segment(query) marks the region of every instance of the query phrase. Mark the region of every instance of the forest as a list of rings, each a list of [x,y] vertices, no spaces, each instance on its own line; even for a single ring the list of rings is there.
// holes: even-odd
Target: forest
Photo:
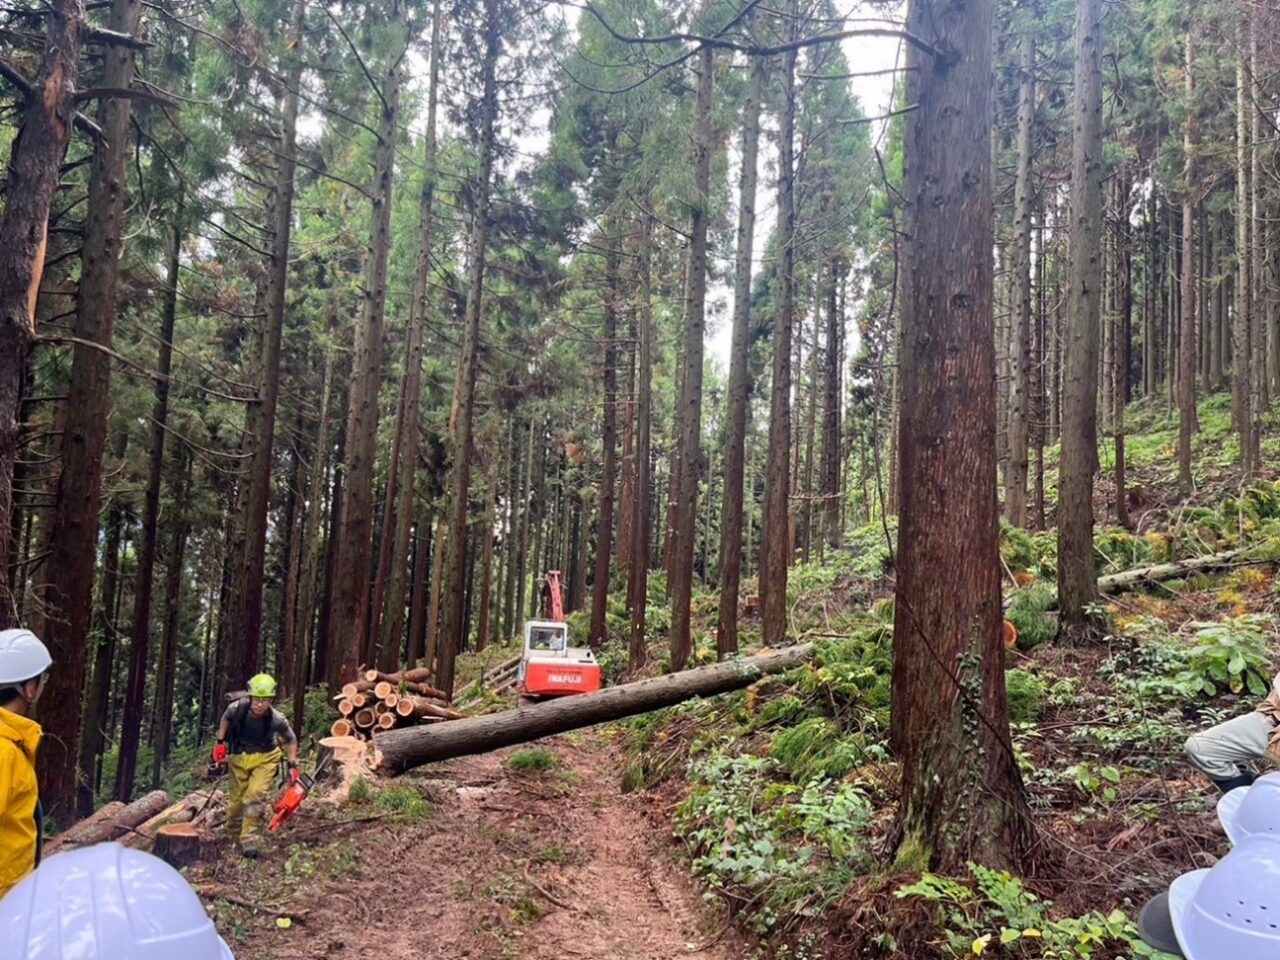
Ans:
[[[599,660],[608,687],[813,643],[751,687],[462,765],[458,776],[562,795],[594,792],[632,845],[674,833],[686,854],[675,871],[728,913],[703,956],[1148,956],[1130,921],[1144,897],[1211,856],[1207,781],[1181,762],[1185,736],[1260,701],[1279,655],[1271,579],[1280,556],[1280,430],[1280,10],[1267,0],[382,0],[10,0],[0,23],[0,627],[30,627],[55,661],[38,708],[40,797],[52,830],[155,789],[192,790],[228,698],[260,672],[279,678],[279,704],[308,748],[339,720],[334,696],[365,676],[424,667],[439,701],[479,715],[511,706],[511,690],[485,688],[543,610],[547,571],[560,571],[570,635]],[[442,958],[470,942],[481,956],[667,957],[707,937],[687,932],[647,953],[601,939],[580,953],[540,953],[513,928],[541,929],[572,895],[548,892],[549,848],[525,851],[508,885],[454,878],[453,899],[481,898],[502,919],[439,944]],[[430,804],[360,779],[352,795],[436,849],[479,845],[464,796],[413,777]],[[245,935],[262,957],[318,956],[267,929]],[[238,925],[264,913],[220,901]],[[664,800],[633,819],[634,792]],[[1136,844],[1124,877],[1108,864]]]

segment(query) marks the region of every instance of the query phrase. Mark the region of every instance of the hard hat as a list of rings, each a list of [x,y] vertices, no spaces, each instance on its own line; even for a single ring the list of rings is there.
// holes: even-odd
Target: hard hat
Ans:
[[[253,676],[248,683],[247,688],[250,697],[259,698],[272,698],[276,696],[277,686],[275,679],[270,675],[264,673]]]
[[[117,843],[105,843],[51,856],[0,900],[0,942],[11,944],[3,952],[16,960],[235,960],[194,891],[174,868],[151,854],[125,848]]]
[[[1169,889],[1169,907],[1174,929],[1182,954],[1189,960],[1272,960],[1280,955],[1280,844],[1258,837],[1247,837],[1212,868],[1193,871],[1177,878]]]
[[[24,629],[7,629],[0,632],[0,686],[14,685],[41,676],[52,664],[52,658],[46,646],[31,631]]]
[[[1234,845],[1249,836],[1258,836],[1280,841],[1280,773],[1271,773],[1259,778],[1250,786],[1238,787],[1229,791],[1219,799],[1217,807],[1218,816],[1227,835]]]

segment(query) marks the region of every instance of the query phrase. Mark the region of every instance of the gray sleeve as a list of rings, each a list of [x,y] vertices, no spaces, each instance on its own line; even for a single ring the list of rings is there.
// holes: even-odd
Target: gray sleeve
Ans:
[[[230,724],[234,723],[237,709],[240,705],[241,701],[232,701],[227,707],[222,715],[221,720]]]
[[[297,738],[288,721],[283,714],[278,711],[273,709],[273,714],[272,733],[287,745],[292,744],[297,742]]]

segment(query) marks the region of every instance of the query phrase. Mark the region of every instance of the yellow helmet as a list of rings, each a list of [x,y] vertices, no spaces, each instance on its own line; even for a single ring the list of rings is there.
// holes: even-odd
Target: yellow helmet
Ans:
[[[247,689],[250,697],[257,698],[274,698],[277,691],[277,685],[275,679],[269,675],[264,673],[256,675],[249,680]]]

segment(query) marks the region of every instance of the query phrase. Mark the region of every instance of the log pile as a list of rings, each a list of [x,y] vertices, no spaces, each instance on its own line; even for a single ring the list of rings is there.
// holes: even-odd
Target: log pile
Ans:
[[[431,685],[432,669],[423,667],[388,674],[373,669],[362,671],[359,679],[345,684],[336,700],[339,717],[330,727],[332,737],[353,737],[360,740],[369,740],[374,732],[427,723],[463,719],[466,715],[453,708],[446,693]]]
[[[224,799],[221,791],[211,788],[192,793],[172,804],[164,790],[153,791],[127,805],[117,801],[111,802],[51,840],[44,848],[45,855],[84,846],[115,840],[127,847],[151,851],[178,867],[212,856],[217,844],[215,829],[225,820]]]

